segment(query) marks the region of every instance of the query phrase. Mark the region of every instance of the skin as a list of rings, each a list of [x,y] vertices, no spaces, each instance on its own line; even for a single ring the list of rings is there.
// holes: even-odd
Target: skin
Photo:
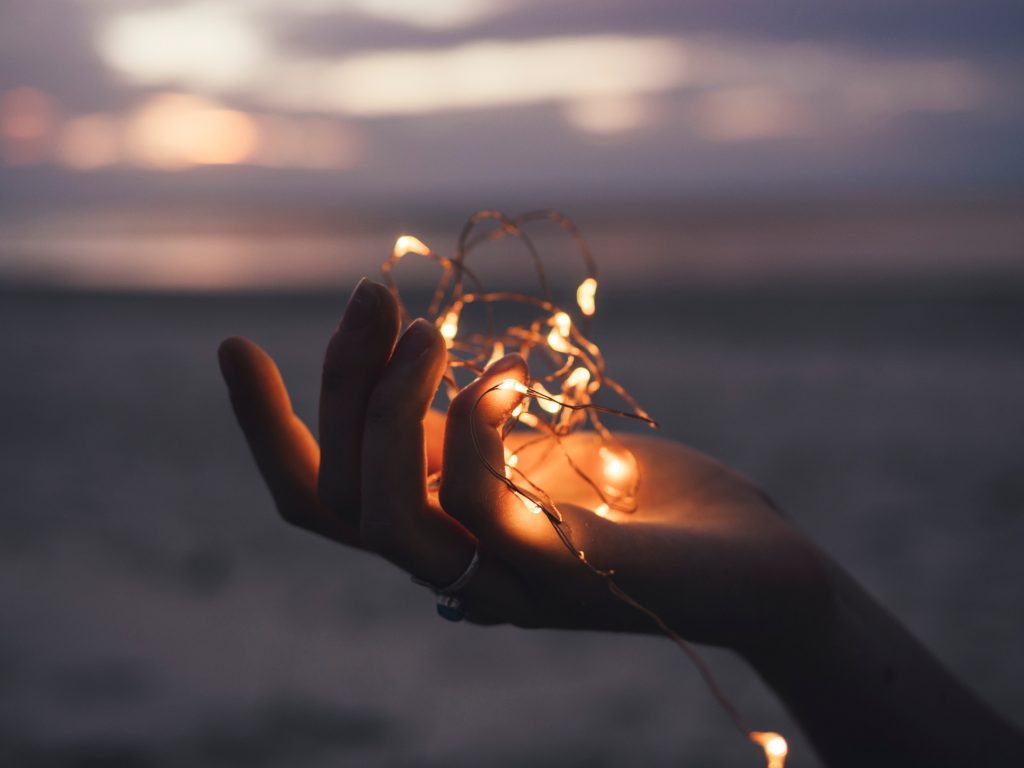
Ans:
[[[443,339],[431,323],[418,319],[401,334],[398,307],[385,287],[362,280],[325,352],[320,401],[319,444],[291,409],[287,392],[272,358],[251,341],[234,337],[223,342],[218,355],[236,416],[283,519],[345,545],[376,552],[413,576],[441,586],[455,582],[479,548],[481,568],[460,595],[470,622],[535,627],[658,632],[651,619],[614,597],[605,582],[566,550],[544,515],[530,514],[509,488],[486,468],[505,465],[500,428],[520,398],[513,390],[488,391],[504,379],[527,380],[526,364],[516,354],[500,359],[458,394],[445,415],[429,410],[448,356]],[[525,449],[518,466],[556,501],[577,546],[597,568],[614,568],[616,583],[690,641],[729,647],[745,657],[782,698],[828,765],[1008,765],[1024,756],[1024,739],[951,677],[917,642],[811,543],[751,481],[710,458],[677,443],[651,437],[620,436],[637,459],[640,475],[637,512],[600,518],[591,511],[599,501],[565,461]],[[572,434],[565,447],[578,463],[593,461],[595,436]],[[427,475],[440,471],[439,492],[428,492]]]

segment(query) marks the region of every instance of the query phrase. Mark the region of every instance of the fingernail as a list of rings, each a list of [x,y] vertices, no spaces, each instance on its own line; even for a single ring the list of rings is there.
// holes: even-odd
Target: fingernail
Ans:
[[[417,360],[433,346],[437,332],[435,328],[429,321],[418,317],[405,331],[396,349],[393,360],[402,363],[411,363]]]
[[[488,375],[504,372],[523,364],[523,359],[518,353],[510,353],[497,360],[486,368],[483,374]]]
[[[371,282],[364,276],[355,288],[347,306],[341,322],[341,328],[345,330],[358,330],[368,325],[374,318],[379,301],[377,292]]]

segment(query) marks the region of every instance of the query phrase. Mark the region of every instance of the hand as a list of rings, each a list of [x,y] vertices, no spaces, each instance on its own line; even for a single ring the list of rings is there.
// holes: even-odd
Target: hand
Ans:
[[[651,619],[613,596],[605,579],[593,573],[564,546],[544,514],[531,514],[501,480],[489,472],[481,457],[500,469],[505,463],[499,428],[519,399],[513,390],[488,391],[505,377],[526,381],[526,364],[515,354],[498,361],[456,396],[446,417],[428,410],[447,361],[444,341],[432,324],[418,319],[400,336],[397,304],[385,287],[363,280],[357,288],[325,355],[320,406],[320,446],[291,410],[287,393],[273,361],[256,344],[237,338],[223,342],[219,359],[237,417],[282,516],[290,522],[348,545],[375,551],[416,577],[441,586],[455,581],[479,546],[481,568],[462,594],[468,618],[481,623],[506,622],[526,626],[658,631]],[[637,512],[602,519],[591,512],[598,500],[555,449],[544,462],[525,449],[518,466],[556,501],[576,545],[597,568],[615,570],[615,583],[689,639],[734,647],[782,636],[826,613],[829,600],[824,569],[815,550],[747,479],[689,448],[665,440],[624,435],[619,439],[637,458],[641,477]],[[578,432],[562,442],[578,464],[594,460],[596,436]],[[440,494],[428,492],[427,475],[440,470]]]

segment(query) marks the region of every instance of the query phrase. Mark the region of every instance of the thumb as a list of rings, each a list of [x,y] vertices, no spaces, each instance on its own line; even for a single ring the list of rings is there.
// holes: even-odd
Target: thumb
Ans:
[[[450,405],[446,424],[443,471],[440,488],[440,501],[446,512],[458,520],[491,548],[508,555],[524,532],[522,526],[546,525],[542,515],[526,515],[523,503],[514,493],[504,475],[504,449],[500,428],[523,396],[513,386],[501,386],[506,380],[522,384],[527,380],[527,365],[519,355],[510,354],[491,364],[480,377],[460,391]]]

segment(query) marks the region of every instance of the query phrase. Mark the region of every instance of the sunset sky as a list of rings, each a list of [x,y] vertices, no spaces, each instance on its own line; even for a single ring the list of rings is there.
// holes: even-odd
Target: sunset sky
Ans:
[[[754,194],[876,188],[936,189],[1013,186],[1021,180],[1021,161],[1014,156],[1024,119],[1020,81],[1024,8],[1019,2],[895,2],[879,0],[830,5],[808,0],[721,2],[537,2],[533,0],[148,0],[8,0],[0,13],[0,66],[5,198],[43,199],[125,193],[125,189],[172,195],[174,188],[210,191],[187,171],[200,166],[244,165],[246,169],[219,168],[213,195],[229,189],[285,196],[297,188],[378,196],[422,194],[454,198],[495,191],[589,196],[643,194]]]

